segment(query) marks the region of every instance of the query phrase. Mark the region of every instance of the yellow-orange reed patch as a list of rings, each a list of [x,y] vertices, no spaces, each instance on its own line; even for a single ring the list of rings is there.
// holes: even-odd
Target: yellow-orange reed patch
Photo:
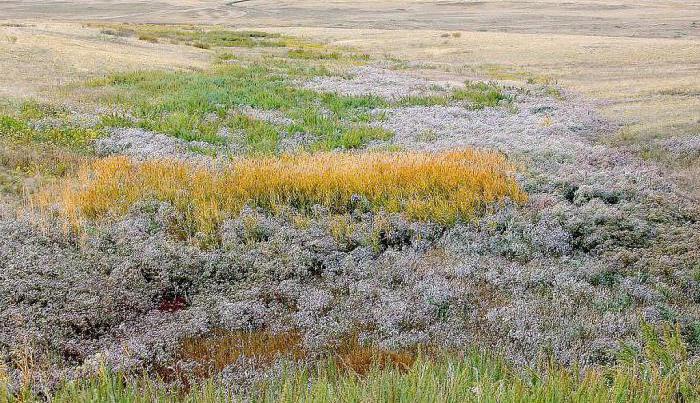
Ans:
[[[367,345],[359,343],[356,337],[349,337],[343,340],[332,357],[336,359],[340,367],[347,371],[362,375],[366,374],[375,368],[379,369],[394,368],[403,372],[408,371],[414,364],[418,356],[417,348],[406,350],[394,351],[382,349],[374,345]]]
[[[481,212],[489,205],[508,198],[521,203],[527,198],[512,176],[513,166],[499,153],[468,149],[441,153],[415,152],[338,153],[303,154],[261,158],[244,158],[233,161],[226,167],[205,167],[174,161],[137,162],[124,157],[111,157],[86,164],[74,178],[62,181],[32,197],[32,204],[41,211],[53,209],[72,227],[78,228],[90,220],[122,217],[136,202],[152,199],[170,203],[182,216],[186,232],[212,234],[223,220],[237,214],[246,205],[274,210],[286,205],[305,210],[316,204],[323,205],[335,213],[345,213],[353,208],[352,195],[364,196],[370,209],[406,213],[410,219],[436,222],[447,225],[461,219],[469,219]]]
[[[241,357],[254,358],[260,366],[270,366],[277,358],[283,358],[299,360],[307,356],[301,344],[301,335],[295,332],[281,333],[273,333],[265,331],[249,332],[240,331],[236,332],[215,331],[212,335],[186,339],[180,347],[177,358],[204,364],[207,372],[199,375],[208,376],[221,372],[226,366],[233,364]]]

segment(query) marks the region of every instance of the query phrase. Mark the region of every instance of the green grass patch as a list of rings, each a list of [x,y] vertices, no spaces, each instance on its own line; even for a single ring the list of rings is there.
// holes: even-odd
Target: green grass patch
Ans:
[[[136,126],[191,141],[202,141],[220,145],[228,140],[219,134],[223,128],[245,131],[245,146],[253,153],[271,153],[278,149],[279,142],[284,136],[309,135],[318,140],[309,148],[324,150],[335,149],[356,149],[376,140],[387,141],[392,133],[373,127],[371,123],[381,120],[379,109],[398,106],[432,106],[463,102],[474,108],[494,107],[508,98],[497,85],[484,83],[470,83],[445,95],[410,97],[397,102],[389,102],[376,96],[346,96],[333,93],[323,93],[301,88],[298,83],[313,77],[331,74],[328,70],[336,61],[354,57],[339,51],[330,51],[321,45],[306,45],[289,40],[297,47],[288,54],[298,60],[276,57],[266,57],[254,63],[224,63],[237,57],[229,52],[217,53],[218,62],[208,71],[143,71],[117,74],[90,82],[97,102],[126,109],[136,119],[127,121],[116,116],[104,118],[104,126]],[[248,31],[235,33],[215,30],[205,31],[196,28],[163,26],[147,26],[148,32],[170,40],[201,40],[203,44],[225,45],[242,38],[248,41],[281,37],[273,35]],[[278,111],[292,119],[293,123],[285,127],[239,118],[225,118],[239,107]]]
[[[318,142],[313,146],[317,150],[322,150],[327,151],[335,149],[357,149],[361,148],[371,141],[385,141],[389,140],[393,137],[394,133],[381,128],[364,126],[361,126],[340,132],[336,135]]]
[[[108,114],[100,116],[100,125],[103,127],[111,127],[116,128],[131,127],[137,125],[134,121],[120,114],[112,113],[113,114]]]
[[[218,157],[220,153],[215,149],[213,148],[199,146],[191,145],[188,148],[190,152],[214,158]]]
[[[102,136],[102,132],[98,129],[69,126],[52,127],[45,130],[38,130],[31,127],[22,119],[10,116],[4,115],[0,117],[0,137],[5,141],[24,143],[44,143],[76,150],[86,151],[94,140]]]
[[[191,25],[138,24],[102,24],[97,26],[102,28],[100,33],[118,37],[126,37],[135,36],[140,40],[155,43],[162,42],[192,46],[204,49],[209,49],[215,47],[241,47],[245,48],[260,47],[281,47],[286,46],[285,38],[278,34],[255,31],[235,31],[227,30],[216,27],[199,27]]]
[[[501,101],[510,101],[511,99],[508,95],[504,94],[500,87],[492,83],[466,82],[464,88],[455,89],[450,94],[444,95],[413,96],[407,97],[397,102],[397,106],[445,106],[455,102],[467,102],[472,109],[482,109],[486,107],[497,107]]]
[[[232,129],[244,131],[244,141],[249,153],[254,154],[272,154],[276,152],[280,139],[280,129],[274,125],[267,122],[240,115],[236,115],[227,122],[227,126]]]
[[[176,111],[163,114],[156,114],[149,116],[141,121],[138,126],[144,129],[160,133],[167,133],[175,137],[188,141],[203,141],[212,144],[221,144],[225,143],[225,139],[217,134],[220,126],[217,122],[208,120],[204,116],[192,114],[184,111]]]
[[[453,100],[460,101],[468,101],[472,108],[479,109],[486,107],[494,107],[498,105],[500,101],[507,100],[508,96],[503,93],[500,88],[493,84],[487,83],[478,83],[466,82],[465,88],[456,90],[451,97]]]
[[[281,133],[290,134],[307,133],[317,137],[322,149],[334,146],[345,148],[357,148],[374,139],[385,139],[389,137],[386,131],[362,127],[373,121],[372,111],[389,105],[380,98],[371,96],[354,97],[322,93],[296,87],[295,81],[327,73],[323,68],[276,60],[275,63],[262,63],[249,66],[220,64],[205,72],[175,72],[149,71],[118,74],[91,82],[89,86],[98,91],[103,90],[103,96],[98,96],[99,103],[126,108],[135,116],[140,127],[190,141],[194,140],[220,144],[226,140],[217,135],[222,127],[246,131],[246,145],[253,153],[269,153],[277,149]],[[224,117],[237,107],[250,107],[258,109],[280,111],[294,120],[294,125],[279,127],[263,122],[237,117],[230,120]],[[105,124],[120,124],[118,118],[108,118]],[[132,127],[131,122],[121,122]]]
[[[44,104],[34,101],[24,101],[19,106],[18,117],[24,120],[34,120],[49,117],[60,117],[65,115],[65,111],[58,107],[48,104]]]
[[[91,128],[73,127],[62,127],[58,128],[54,128],[44,131],[38,131],[34,130],[30,132],[30,138],[32,142],[46,143],[81,150],[87,150],[92,143],[104,134],[99,130]]]
[[[10,116],[5,115],[0,117],[0,133],[4,137],[9,137],[11,138],[31,130],[25,122]]]
[[[347,119],[354,121],[367,121],[371,120],[370,112],[375,109],[390,106],[387,102],[381,98],[373,95],[357,96],[348,96],[331,93],[325,93],[320,96],[320,103],[334,114],[340,118]]]
[[[83,127],[70,122],[68,111],[59,106],[31,101],[25,101],[6,109],[5,114],[0,115],[0,141],[19,144],[45,144],[83,153],[91,153],[91,143],[104,135],[102,124],[95,127]],[[42,119],[48,119],[48,124],[41,123]]]
[[[293,49],[288,52],[288,57],[293,59],[312,60],[337,60],[342,57],[340,53],[336,52],[325,52],[308,49]]]
[[[290,59],[307,60],[334,60],[338,61],[340,60],[350,62],[361,62],[370,60],[370,56],[366,54],[362,54],[353,52],[343,52],[336,50],[328,50],[319,46],[306,46],[304,47],[292,49],[288,51],[287,55]]]
[[[284,42],[278,41],[269,42],[264,40],[277,39],[281,38],[282,35],[257,31],[236,31],[214,30],[212,31],[207,31],[202,33],[200,39],[202,41],[218,47],[230,47],[254,45],[261,46],[284,46]]]

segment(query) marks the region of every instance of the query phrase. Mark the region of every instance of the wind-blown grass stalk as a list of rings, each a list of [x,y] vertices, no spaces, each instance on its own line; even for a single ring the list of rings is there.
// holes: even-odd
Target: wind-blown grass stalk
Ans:
[[[238,214],[246,205],[275,211],[282,206],[290,206],[308,212],[314,204],[324,206],[334,213],[345,213],[357,207],[358,195],[369,210],[405,213],[410,219],[450,225],[459,220],[470,220],[492,205],[510,199],[516,202],[525,202],[526,196],[512,176],[513,166],[499,153],[468,149],[437,154],[422,152],[392,152],[338,154],[334,153],[303,154],[263,158],[247,158],[236,160],[224,168],[203,167],[175,161],[136,162],[124,157],[112,157],[85,165],[74,178],[63,181],[33,196],[32,203],[44,211],[53,206],[58,206],[58,214],[72,227],[79,228],[89,221],[123,216],[139,201],[154,200],[170,203],[183,217],[183,223],[189,231],[211,234],[225,218]]]

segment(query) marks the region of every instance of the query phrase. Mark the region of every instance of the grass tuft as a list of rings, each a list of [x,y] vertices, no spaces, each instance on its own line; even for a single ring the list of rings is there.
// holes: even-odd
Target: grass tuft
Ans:
[[[457,89],[446,95],[411,96],[403,99],[398,102],[398,106],[444,106],[454,102],[467,102],[472,109],[482,109],[486,107],[497,107],[501,101],[508,101],[512,98],[503,93],[500,87],[492,83],[472,82],[466,82],[464,88]]]
[[[159,41],[157,36],[150,34],[146,33],[142,33],[138,35],[138,39],[144,41],[152,43],[158,43]]]
[[[329,136],[325,139],[315,144],[315,149],[329,151],[336,149],[345,149],[347,150],[358,149],[373,141],[385,141],[389,140],[394,136],[393,132],[388,131],[384,129],[376,127],[359,126],[346,131],[342,132],[334,136]]]

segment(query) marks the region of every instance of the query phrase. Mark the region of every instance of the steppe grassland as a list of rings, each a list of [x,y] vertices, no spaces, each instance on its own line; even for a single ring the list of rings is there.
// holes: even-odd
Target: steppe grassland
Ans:
[[[110,24],[89,26],[83,29],[95,35],[130,46],[160,46],[159,42],[205,48],[235,45],[237,49],[272,48],[272,53],[235,55],[221,50],[210,53],[215,61],[214,67],[196,71],[143,71],[109,74],[104,78],[89,79],[87,86],[77,83],[61,90],[54,100],[38,103],[30,100],[15,106],[6,103],[0,126],[6,141],[10,138],[14,149],[21,143],[41,143],[51,147],[66,148],[83,153],[94,140],[105,135],[109,127],[137,127],[171,135],[186,141],[201,141],[216,145],[225,143],[220,130],[227,129],[244,132],[243,144],[248,152],[255,154],[276,153],[281,139],[280,132],[314,135],[312,150],[354,149],[376,140],[389,140],[393,134],[370,124],[381,116],[372,116],[372,110],[393,105],[441,105],[450,102],[468,102],[474,109],[497,105],[504,97],[497,87],[484,84],[470,84],[441,96],[411,97],[391,102],[372,96],[349,97],[331,93],[321,93],[296,87],[295,82],[319,75],[337,74],[350,66],[366,64],[367,56],[337,49],[328,50],[322,45],[274,34],[246,31],[205,30],[191,26],[149,26]],[[288,123],[276,124],[242,115],[230,115],[230,110],[240,105],[246,105],[264,110],[280,111],[294,119]],[[75,122],[75,114],[86,116],[87,122]],[[8,159],[7,163],[12,169],[20,166],[13,162]],[[209,151],[193,146],[193,150]]]
[[[340,44],[349,44],[374,54],[389,54],[407,59],[431,63],[467,74],[471,71],[492,72],[496,78],[510,76],[517,80],[532,74],[555,80],[588,96],[606,101],[601,108],[613,118],[622,120],[628,127],[620,141],[697,132],[698,90],[698,59],[697,22],[693,22],[693,13],[697,11],[697,3],[664,1],[654,2],[615,1],[564,3],[559,1],[503,3],[485,1],[463,7],[456,4],[443,4],[441,8],[420,2],[408,6],[399,1],[337,3],[335,12],[326,10],[325,3],[312,1],[291,8],[284,2],[258,7],[254,4],[231,7],[210,0],[194,10],[191,2],[170,1],[165,9],[139,3],[139,12],[116,11],[128,19],[164,19],[171,22],[195,18],[208,23],[239,22],[244,14],[247,26],[267,27],[269,32],[328,39]],[[43,81],[66,78],[68,72],[55,62],[58,55],[53,46],[65,54],[74,54],[69,65],[72,72],[96,71],[99,66],[113,68],[112,61],[127,65],[146,62],[142,57],[148,50],[153,53],[148,62],[170,69],[173,64],[203,67],[201,54],[168,48],[167,43],[133,46],[116,41],[111,57],[101,57],[109,45],[83,35],[77,36],[71,26],[53,24],[50,28],[39,24],[35,29],[3,27],[7,37],[17,37],[12,49],[9,40],[0,44],[5,50],[22,49],[21,56],[23,61],[40,60],[44,63],[15,63],[7,58],[2,70],[12,72],[0,87],[10,85],[17,88],[34,88]],[[28,3],[13,7],[10,18],[31,18],[42,12],[60,12],[60,6]],[[369,30],[362,26],[363,14],[373,14],[378,27],[391,26],[391,30]],[[401,15],[416,15],[418,23],[387,18],[389,10],[401,11]],[[332,24],[341,15],[348,17],[349,28],[314,28]],[[108,14],[109,6],[97,2],[87,15]],[[284,17],[303,21],[310,27],[287,27]],[[453,22],[463,20],[444,18],[450,13],[466,17],[459,25]],[[507,32],[486,32],[494,29],[494,22]],[[163,65],[164,55],[173,61],[170,66]],[[48,66],[52,74],[38,74],[40,65],[44,72]],[[465,26],[461,36],[443,35],[458,32]],[[595,23],[581,24],[581,18]],[[40,36],[32,38],[29,31]]]
[[[78,97],[71,98],[71,89],[64,93],[69,101],[89,101],[98,106],[117,106],[126,108],[100,117],[87,127],[71,121],[74,111],[58,102],[40,103],[29,101],[5,106],[0,126],[7,152],[2,153],[4,166],[28,175],[35,173],[64,178],[32,197],[36,204],[48,209],[59,202],[64,216],[72,225],[104,217],[119,218],[139,201],[153,198],[173,203],[185,215],[184,231],[211,232],[228,215],[235,215],[246,205],[274,209],[290,205],[303,211],[318,203],[341,215],[357,207],[376,211],[405,212],[413,219],[435,221],[448,226],[458,219],[469,220],[489,206],[506,198],[522,203],[526,196],[512,178],[513,168],[501,154],[468,150],[440,154],[385,152],[342,154],[328,153],[236,158],[227,168],[198,167],[183,163],[163,161],[135,162],[123,157],[96,159],[89,146],[112,125],[138,126],[159,131],[188,141],[203,140],[213,144],[223,141],[215,135],[222,126],[241,128],[254,135],[247,142],[257,144],[250,151],[254,154],[274,154],[276,138],[268,147],[258,145],[278,130],[265,122],[239,116],[227,117],[226,112],[240,102],[269,110],[283,110],[302,122],[300,128],[289,127],[290,131],[309,131],[323,139],[313,150],[360,148],[374,138],[388,140],[389,134],[362,124],[372,119],[367,111],[392,103],[375,97],[346,97],[297,89],[285,82],[281,75],[293,75],[297,78],[327,73],[325,66],[312,65],[317,59],[354,64],[366,60],[363,56],[346,56],[340,51],[326,52],[321,46],[303,45],[299,42],[289,54],[290,59],[303,60],[302,64],[268,58],[273,68],[221,65],[212,72],[152,72],[117,74],[91,81],[87,88],[77,87]],[[397,101],[401,105],[437,105],[466,101],[476,108],[497,105],[503,97],[496,87],[470,83],[465,89],[452,92],[445,96],[413,97]],[[206,35],[196,34],[197,42],[191,42],[192,30],[144,27],[134,30],[112,26],[102,29],[101,34],[125,39],[134,34],[141,41],[156,44],[165,39],[202,49],[210,47]],[[69,168],[39,171],[37,167],[55,163],[51,156],[22,159],[18,156],[23,150],[44,147],[62,155]],[[253,43],[230,38],[266,38],[265,34],[216,34],[214,48],[222,41],[237,41],[236,46],[255,47]],[[352,354],[365,354],[362,364],[366,370],[374,365],[373,353],[359,346]],[[330,123],[312,106],[320,103],[336,116]],[[211,128],[207,114],[218,115],[222,121]],[[227,53],[216,56],[221,63],[233,60]],[[356,195],[359,207],[347,204]],[[74,172],[84,159],[93,160]],[[132,112],[138,118],[133,121],[128,118]],[[271,47],[285,47],[277,42]]]
[[[19,39],[0,56],[10,72],[1,86],[14,97],[0,102],[0,130],[3,134],[4,166],[9,169],[7,182],[16,189],[18,183],[16,172],[32,175],[36,168],[56,165],[53,161],[41,162],[41,155],[57,155],[90,154],[88,144],[105,134],[105,130],[112,126],[131,126],[135,124],[118,113],[124,109],[107,109],[115,103],[104,105],[91,102],[83,96],[85,80],[119,70],[134,70],[159,69],[159,72],[134,73],[131,77],[143,84],[151,77],[150,92],[139,93],[141,105],[147,105],[150,97],[158,95],[163,102],[190,96],[170,109],[160,103],[159,107],[166,108],[164,116],[152,113],[155,108],[144,110],[149,114],[141,125],[190,139],[201,137],[214,143],[219,139],[201,122],[206,112],[216,109],[213,102],[200,103],[220,78],[202,72],[214,60],[230,58],[230,53],[218,54],[212,51],[169,43],[153,43],[137,38],[135,29],[180,37],[202,33],[190,27],[120,27],[113,25],[96,27],[67,24],[18,24],[2,28],[18,30]],[[268,90],[278,89],[276,101],[280,103],[291,89],[280,77],[270,77],[273,71],[251,67],[238,69],[238,80],[232,84],[238,85],[256,77],[246,88],[247,94],[263,104]],[[256,151],[271,151],[277,139],[276,127],[259,120],[235,115],[226,123],[249,132],[248,139]],[[386,138],[389,134],[378,129],[351,127],[334,137],[335,142],[342,142],[349,147],[356,147],[373,138]],[[259,33],[255,43],[238,43],[238,39],[256,37],[254,32],[227,34],[218,31],[218,36],[207,36],[202,40],[214,38],[218,44],[224,40],[236,42],[236,53],[255,53],[255,48],[267,35],[277,42],[279,36]],[[285,37],[285,44],[312,54],[323,51],[323,46]],[[187,87],[167,98],[158,86],[169,80],[171,89],[179,82]],[[47,153],[26,153],[37,143],[57,152]],[[121,90],[127,100],[135,97],[135,91]],[[82,71],[69,66],[80,59]],[[328,130],[336,129],[339,125],[325,124]],[[66,65],[59,57],[66,57],[70,62]],[[33,76],[31,69],[42,69]],[[199,110],[191,109],[199,101]],[[93,80],[93,95],[97,90]],[[27,161],[27,155],[32,155],[32,161]],[[246,54],[254,60],[257,56]],[[308,113],[309,120],[315,115]]]
[[[592,372],[581,379],[575,371],[550,369],[544,382],[536,375],[530,376],[501,363],[498,359],[476,355],[444,362],[427,360],[411,365],[408,372],[402,366],[394,370],[373,372],[367,377],[359,377],[349,370],[349,376],[331,364],[327,374],[322,366],[319,374],[314,373],[313,389],[309,390],[309,372],[293,373],[283,379],[278,393],[271,384],[270,399],[309,399],[388,400],[410,389],[407,399],[426,399],[432,396],[445,396],[444,399],[480,400],[483,396],[499,396],[503,399],[532,399],[551,400],[558,399],[639,400],[659,398],[671,400],[680,394],[690,396],[697,395],[693,376],[698,372],[684,362],[686,354],[684,342],[678,334],[671,332],[660,338],[649,332],[645,335],[644,364],[637,365],[633,359],[619,358],[623,364],[617,367]],[[162,199],[181,200],[184,212],[197,203],[196,195],[201,194],[194,186],[204,183],[209,190],[203,194],[211,196],[213,186],[220,185],[218,173],[207,169],[189,168],[179,163],[137,163],[118,158],[93,162],[79,171],[86,188],[81,188],[74,178],[58,182],[68,196],[67,211],[76,206],[99,207],[86,215],[92,218],[113,213],[116,217],[150,190]],[[200,94],[212,90],[206,83],[200,93],[180,84],[193,81],[206,82],[210,78],[207,72],[195,72],[115,74],[104,80],[92,81],[92,88],[98,95],[116,88],[117,93],[123,89],[125,95],[110,104],[148,113],[137,113],[136,121],[129,121],[129,114],[111,113],[96,127],[100,130],[116,123],[139,126],[157,124],[161,119],[180,112],[180,116],[192,114],[197,118],[194,123],[177,121],[155,127],[173,136],[204,140],[217,144],[219,139],[205,135],[219,132],[202,125],[209,124],[206,114],[212,113],[226,125],[251,131],[246,119],[236,117],[230,123],[215,106],[217,102],[203,102]],[[257,156],[234,161],[254,173],[251,177],[261,176],[268,171],[260,168],[260,161],[268,161],[275,172],[289,170],[285,158],[297,159],[310,167],[311,177],[289,177],[285,184],[261,182],[270,188],[281,189],[283,196],[291,187],[293,197],[283,201],[293,204],[309,199],[321,200],[334,192],[326,193],[329,188],[342,195],[346,201],[349,195],[368,196],[379,188],[348,187],[347,174],[355,172],[332,164],[334,176],[328,177],[325,172],[319,173],[319,167],[329,159],[340,158],[329,154],[277,158]],[[4,125],[17,143],[15,155],[22,146],[40,144],[73,153],[82,149],[94,139],[91,133],[74,127],[66,131],[51,129],[46,131],[28,124],[23,120],[41,119],[52,113],[29,103],[21,106],[18,112],[4,119]],[[396,178],[420,166],[428,172],[445,167],[425,164],[425,154],[376,153],[361,158],[356,155],[342,156],[342,162],[352,161],[351,168],[366,168],[369,161],[385,164],[395,158],[405,158],[406,165],[401,165],[394,171],[382,169],[362,171],[367,175],[387,172],[390,184],[378,198],[366,197],[370,207],[383,206],[384,194],[404,196],[411,187],[395,186]],[[65,400],[76,400],[90,396],[111,396],[122,393],[125,400],[138,400],[135,394],[152,393],[164,399],[173,397],[152,382],[138,389],[123,384],[120,377],[106,372],[93,382],[69,384],[57,393],[65,393]],[[387,101],[351,98],[349,107],[345,101],[339,103],[332,129],[327,131],[319,130],[317,134],[336,133],[359,122],[365,128],[368,105],[385,105]],[[512,183],[499,181],[510,168],[499,155],[476,153],[481,157],[495,161],[496,170],[487,171],[490,184]],[[159,115],[138,107],[164,90],[174,90],[174,97],[188,100],[181,104],[170,99],[157,99],[155,110],[165,114]],[[335,51],[317,53],[317,57],[308,57],[308,51],[298,51],[290,56],[299,60],[337,60]],[[125,204],[115,211],[108,211],[113,205],[105,202],[108,198],[100,198],[89,189],[97,189],[112,198],[116,195],[125,196]],[[234,212],[249,197],[269,194],[264,191],[245,195],[235,194],[225,201]],[[170,184],[184,186],[187,191],[184,195],[172,195],[168,189],[158,188],[163,177]],[[211,227],[212,219],[205,215],[200,228],[197,219],[190,222],[195,230],[206,230]],[[197,211],[218,211],[220,203],[203,202]],[[365,141],[352,142],[330,148],[350,149],[365,146]],[[154,46],[160,46],[162,39],[155,35],[156,43],[150,37],[132,39]],[[409,103],[442,104],[446,98],[405,101]],[[211,388],[205,391],[213,401],[227,391]],[[117,182],[94,174],[109,171],[119,173]],[[327,102],[323,95],[311,94],[312,102]],[[277,103],[282,97],[278,97],[269,104],[293,110],[292,106]],[[270,201],[263,197],[260,205],[273,207],[277,200]],[[183,47],[206,50],[194,43],[182,42]],[[276,154],[275,147],[264,146],[263,154]],[[523,194],[516,188],[509,188],[516,199]],[[81,218],[85,212],[75,208],[73,216]],[[271,100],[248,97],[263,105]],[[330,198],[324,203],[328,206],[339,206]],[[343,121],[349,116],[352,124],[346,128]],[[304,128],[328,127],[314,123]],[[309,121],[316,122],[319,114],[315,112]],[[98,105],[104,100],[98,96],[95,100]],[[448,100],[462,97],[450,94]],[[252,147],[253,155],[262,150]],[[149,168],[148,174],[144,176],[144,166]],[[445,189],[454,190],[452,182]],[[233,60],[226,54],[221,59]],[[400,211],[406,206],[394,206]],[[191,177],[203,178],[192,182]],[[349,208],[341,206],[341,213]],[[336,99],[325,106],[336,104]],[[468,179],[458,174],[455,178]],[[454,388],[445,390],[445,384]],[[365,202],[359,197],[358,204]]]

